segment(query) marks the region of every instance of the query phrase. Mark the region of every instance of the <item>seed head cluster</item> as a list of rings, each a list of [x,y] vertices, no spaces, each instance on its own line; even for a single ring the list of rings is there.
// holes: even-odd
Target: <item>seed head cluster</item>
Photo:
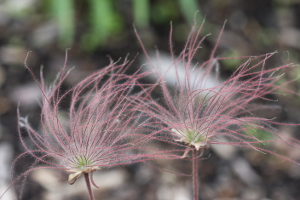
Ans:
[[[40,89],[43,97],[41,106],[40,124],[41,128],[38,132],[32,128],[26,118],[21,117],[18,110],[20,140],[25,150],[16,160],[13,165],[24,155],[32,155],[36,160],[30,169],[13,181],[11,186],[15,184],[19,179],[24,178],[33,170],[40,168],[51,168],[67,171],[69,175],[68,182],[73,185],[81,175],[85,175],[90,195],[90,199],[94,199],[90,189],[89,181],[97,188],[92,175],[94,171],[118,165],[140,162],[158,158],[170,159],[181,158],[186,158],[190,151],[199,152],[199,157],[211,145],[228,145],[252,148],[259,151],[273,153],[256,145],[268,141],[262,141],[252,134],[250,130],[259,129],[273,133],[279,139],[273,140],[293,145],[293,143],[284,140],[272,125],[279,124],[270,119],[255,116],[253,113],[258,110],[264,110],[270,107],[255,104],[256,99],[267,100],[266,95],[274,93],[283,86],[275,83],[280,77],[285,69],[293,66],[289,64],[273,68],[266,68],[266,62],[274,53],[257,56],[241,57],[244,61],[227,80],[220,79],[218,75],[222,60],[234,58],[217,58],[215,54],[223,29],[209,58],[206,62],[194,64],[194,60],[206,36],[200,38],[203,23],[198,29],[194,26],[182,51],[177,57],[173,51],[172,28],[170,32],[170,45],[172,64],[162,72],[163,66],[156,65],[150,58],[137,33],[138,39],[149,62],[152,69],[146,72],[139,70],[131,75],[125,74],[131,63],[126,60],[121,64],[112,62],[106,67],[93,73],[65,92],[61,92],[63,83],[70,71],[66,71],[66,63],[52,85],[48,87],[45,83],[42,72],[39,81],[28,66],[26,67],[32,75]],[[147,146],[149,141],[160,141],[177,146],[172,150],[161,150],[153,149]],[[70,100],[68,122],[66,126],[61,117],[61,103],[69,98]],[[141,84],[139,80],[150,74],[155,74],[158,81],[154,84]],[[174,73],[175,84],[174,88],[169,88],[166,79],[167,73]],[[157,99],[152,96],[155,87],[161,90],[161,98]],[[30,144],[24,141],[30,138]],[[280,156],[287,160],[294,162],[288,158]]]

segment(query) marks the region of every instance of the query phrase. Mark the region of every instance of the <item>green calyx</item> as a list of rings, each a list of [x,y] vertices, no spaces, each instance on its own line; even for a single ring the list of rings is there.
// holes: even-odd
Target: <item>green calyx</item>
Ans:
[[[205,147],[206,145],[207,138],[202,134],[197,131],[196,131],[192,129],[188,129],[177,131],[179,130],[173,129],[172,130],[175,134],[176,132],[177,137],[181,138],[175,141],[178,141],[183,142],[189,145],[190,146],[194,146],[198,151],[201,147]]]
[[[77,162],[76,163],[74,167],[80,169],[78,170],[83,170],[88,166],[92,165],[92,161],[83,156],[80,156],[75,158]]]
[[[202,135],[203,134],[199,134],[198,132],[191,129],[188,129],[186,135],[187,142],[188,140],[190,144],[195,143],[201,143],[206,140],[205,139]]]
[[[98,166],[92,166],[95,164],[91,161],[93,160],[88,159],[84,156],[77,156],[74,158],[74,162],[72,168],[68,171],[73,172],[69,175],[68,179],[68,183],[72,185],[73,184],[76,182],[77,178],[83,174],[89,173],[93,173],[92,172],[100,169],[100,167]]]

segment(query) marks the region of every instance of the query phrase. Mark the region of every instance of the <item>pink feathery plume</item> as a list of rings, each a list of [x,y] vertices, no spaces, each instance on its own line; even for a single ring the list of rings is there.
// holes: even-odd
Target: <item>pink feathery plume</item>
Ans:
[[[257,144],[262,144],[266,142],[281,142],[289,145],[296,146],[296,142],[283,138],[272,125],[289,125],[291,124],[278,123],[273,120],[253,115],[254,110],[267,109],[271,106],[255,105],[253,103],[256,99],[269,100],[266,95],[274,93],[279,89],[288,90],[283,88],[286,83],[282,85],[276,85],[276,82],[287,68],[292,67],[292,65],[285,65],[269,69],[265,67],[267,60],[275,53],[269,53],[258,56],[238,57],[245,60],[227,80],[220,80],[218,76],[214,71],[218,71],[219,65],[218,61],[226,59],[235,59],[233,58],[215,58],[215,52],[224,28],[222,28],[214,48],[211,53],[210,58],[205,62],[201,64],[193,64],[193,59],[200,48],[206,36],[199,38],[204,23],[203,22],[198,30],[195,24],[190,33],[186,43],[181,53],[176,57],[173,51],[172,34],[171,28],[169,40],[172,63],[169,67],[163,66],[156,66],[147,52],[137,32],[136,34],[149,63],[152,69],[156,74],[158,79],[156,84],[160,86],[161,92],[161,98],[157,99],[153,98],[150,92],[135,100],[139,108],[148,118],[147,122],[142,125],[151,132],[150,134],[153,139],[173,144],[182,148],[184,152],[181,158],[192,159],[192,169],[194,200],[198,200],[199,196],[198,189],[198,159],[203,155],[205,148],[209,148],[210,145],[227,145],[251,148],[261,152],[267,152],[297,164],[300,164],[295,161],[258,146]],[[250,132],[254,129],[259,129],[273,133],[278,138],[271,141],[262,141]],[[168,89],[168,81],[175,82],[173,90]],[[187,158],[187,154],[192,150],[192,158]],[[170,80],[170,74],[173,74],[173,80]],[[159,53],[156,60],[160,60]]]
[[[219,67],[218,60],[233,59],[235,58],[214,58],[217,45],[216,45],[211,54],[209,60],[200,65],[192,63],[193,58],[200,47],[206,36],[200,39],[199,38],[203,23],[198,30],[194,26],[182,51],[178,57],[175,57],[172,47],[172,28],[170,35],[170,41],[171,56],[173,59],[172,65],[167,69],[163,69],[164,73],[151,61],[145,49],[141,40],[137,34],[139,41],[142,46],[143,50],[158,78],[157,84],[161,89],[161,97],[158,101],[151,97],[150,93],[140,99],[140,107],[144,112],[144,114],[152,119],[146,125],[154,128],[158,134],[157,139],[188,147],[183,157],[193,148],[199,150],[212,144],[219,144],[248,147],[258,150],[268,152],[268,151],[255,146],[256,143],[261,143],[267,141],[261,141],[253,135],[251,135],[249,129],[262,129],[270,132],[277,136],[279,140],[285,142],[271,125],[274,124],[281,124],[269,119],[254,116],[252,112],[256,110],[269,108],[271,106],[253,105],[253,101],[258,99],[269,100],[265,95],[275,93],[277,89],[282,89],[286,91],[293,92],[282,88],[286,83],[282,85],[276,85],[275,83],[283,73],[283,70],[293,66],[288,64],[270,69],[265,68],[266,61],[275,53],[269,53],[258,56],[238,57],[246,59],[227,80],[220,80],[214,69]],[[166,75],[172,72],[175,76],[175,83],[174,90],[170,90],[167,86]],[[215,77],[214,85],[207,86],[206,82],[213,77]],[[223,31],[223,27],[217,41],[217,44]],[[184,70],[178,69],[183,66]]]
[[[108,66],[92,74],[67,91],[62,93],[61,88],[63,82],[70,73],[66,69],[67,55],[64,66],[61,70],[52,86],[48,88],[44,81],[42,72],[40,73],[40,82],[26,64],[26,66],[42,92],[43,100],[42,98],[40,121],[41,127],[41,131],[37,131],[32,128],[26,118],[20,117],[18,109],[19,127],[19,136],[21,143],[25,150],[13,163],[13,168],[16,162],[24,155],[30,155],[34,157],[35,161],[29,169],[18,177],[14,179],[10,187],[22,178],[26,179],[27,175],[33,170],[43,168],[50,168],[54,169],[65,170],[70,173],[68,181],[70,184],[74,184],[78,177],[82,175],[85,177],[90,199],[94,199],[91,189],[91,183],[97,188],[92,176],[94,171],[118,165],[127,164],[148,160],[155,156],[157,152],[147,153],[140,153],[149,137],[139,133],[137,128],[139,124],[139,113],[134,110],[132,100],[139,96],[143,93],[132,91],[141,84],[137,81],[148,73],[139,73],[139,69],[134,75],[126,75],[125,73],[131,63],[126,60],[121,64],[111,62]],[[69,122],[67,126],[62,121],[60,117],[60,106],[62,102],[68,96],[71,100],[69,110]],[[23,180],[20,197],[21,198],[25,182]],[[22,129],[25,129],[28,136],[23,136]],[[30,138],[30,144],[24,141]]]
[[[136,34],[144,52],[153,70],[156,73],[158,80],[156,84],[160,86],[162,96],[158,101],[152,97],[150,93],[142,97],[137,101],[140,108],[149,119],[144,125],[150,129],[155,139],[168,142],[185,148],[183,159],[190,151],[194,149],[202,154],[205,148],[212,144],[218,144],[245,147],[249,147],[259,151],[271,153],[291,161],[296,162],[255,145],[269,141],[262,141],[252,134],[250,130],[259,129],[273,133],[278,139],[278,141],[289,144],[294,144],[284,140],[272,125],[289,125],[291,124],[278,123],[272,120],[253,115],[253,111],[270,108],[270,106],[252,104],[255,100],[259,99],[272,101],[265,96],[274,93],[279,89],[289,92],[295,93],[283,88],[288,82],[281,85],[276,85],[276,81],[283,75],[283,71],[293,66],[289,64],[268,69],[265,66],[268,59],[275,54],[275,52],[257,56],[238,57],[245,60],[227,80],[220,80],[216,71],[218,71],[219,65],[218,61],[232,58],[215,58],[215,52],[224,28],[224,26],[220,33],[215,46],[208,60],[201,64],[194,64],[193,59],[200,48],[206,36],[199,38],[204,23],[203,22],[198,30],[195,24],[190,33],[186,43],[182,51],[178,57],[175,56],[172,47],[172,28],[170,32],[170,51],[172,59],[172,64],[168,67],[163,69],[164,66],[156,66],[147,52],[137,32]],[[168,87],[168,81],[165,77],[169,77],[168,73],[174,74],[173,78],[175,82],[173,90]],[[210,84],[214,81],[214,85]]]

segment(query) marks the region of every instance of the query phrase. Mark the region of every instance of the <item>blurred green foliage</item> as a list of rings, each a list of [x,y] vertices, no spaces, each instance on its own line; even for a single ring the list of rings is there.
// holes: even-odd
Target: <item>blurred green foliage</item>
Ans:
[[[87,18],[85,19],[76,19],[77,16],[78,2],[74,0],[47,0],[44,7],[53,17],[57,23],[59,31],[59,41],[62,48],[71,47],[75,39],[77,20],[83,21],[83,23],[87,23],[89,28],[84,32],[82,37],[79,38],[81,48],[87,51],[91,51],[100,46],[105,46],[111,36],[121,37],[125,30],[125,22],[124,18],[129,16],[123,16],[118,8],[126,5],[129,1],[123,1],[124,5],[120,5],[122,1],[114,0],[86,0],[87,9],[85,14]],[[192,24],[194,19],[195,13],[199,10],[199,6],[196,0],[170,0],[151,2],[148,0],[131,0],[130,4],[131,12],[126,13],[132,13],[131,17],[133,22],[138,29],[148,29],[151,21],[155,23],[168,23],[177,18],[178,20],[180,13],[189,24]],[[199,23],[204,19],[201,13],[198,13],[196,18]]]
[[[196,0],[178,0],[179,5],[180,9],[184,16],[187,22],[188,21],[192,26],[194,19],[195,14],[198,10],[200,14],[196,15],[196,19],[198,22],[202,22],[204,18],[203,18],[201,13],[200,12],[197,8],[198,8],[198,4]]]
[[[115,11],[113,1],[109,0],[90,0],[90,5],[88,15],[88,19],[90,26],[90,30],[83,35],[81,46],[84,50],[91,50],[95,49],[99,45],[104,45],[110,35],[120,34],[124,28],[123,22],[121,17],[119,13]]]
[[[229,70],[235,70],[239,67],[243,60],[242,58],[238,58],[241,56],[239,52],[235,50],[231,49],[230,50],[224,51],[224,52],[221,57],[222,57],[226,58],[224,57],[233,58],[231,59],[225,59],[221,61],[225,68]]]
[[[274,134],[268,131],[261,129],[257,129],[249,127],[248,128],[246,134],[250,136],[254,136],[256,138],[263,143],[259,143],[267,146],[268,146],[272,144],[272,142],[267,142],[270,141],[271,141],[275,139],[275,138]]]
[[[150,16],[150,9],[149,0],[133,0],[133,4],[134,20],[136,26],[139,27],[147,27],[149,26]]]
[[[75,20],[74,15],[74,1],[72,0],[65,0],[61,1],[57,0],[51,0],[50,3],[50,8],[53,15],[54,16],[59,28],[60,41],[58,42],[64,44],[69,45],[73,42],[74,34],[74,29],[75,25],[74,24]]]

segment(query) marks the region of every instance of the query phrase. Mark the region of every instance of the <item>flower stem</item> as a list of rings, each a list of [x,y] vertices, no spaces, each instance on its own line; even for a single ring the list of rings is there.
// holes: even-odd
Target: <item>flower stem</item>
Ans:
[[[197,149],[195,148],[194,147],[192,151],[193,157],[192,156],[193,160],[192,162],[193,170],[193,190],[194,200],[198,200],[199,199],[198,186],[199,188],[198,183],[198,166],[197,153]]]
[[[91,187],[89,175],[88,173],[84,173],[84,175],[87,187],[90,199],[90,200],[94,200],[94,197]]]

